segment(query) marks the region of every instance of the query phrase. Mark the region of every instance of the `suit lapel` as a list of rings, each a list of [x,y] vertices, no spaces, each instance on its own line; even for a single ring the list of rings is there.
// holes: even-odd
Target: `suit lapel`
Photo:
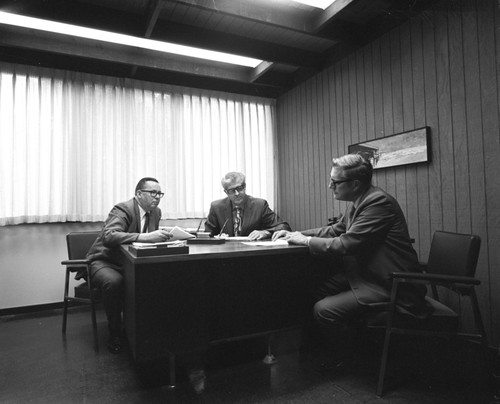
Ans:
[[[141,232],[141,227],[140,229],[141,220],[140,211],[138,203],[135,199],[133,200],[134,206],[134,216],[132,224],[131,223],[131,228],[132,232],[142,233]]]

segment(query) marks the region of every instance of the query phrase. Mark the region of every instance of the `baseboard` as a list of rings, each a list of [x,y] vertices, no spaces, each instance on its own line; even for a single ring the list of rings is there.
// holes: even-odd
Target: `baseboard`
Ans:
[[[45,304],[26,306],[16,307],[12,308],[0,309],[0,321],[14,318],[18,319],[19,318],[40,317],[42,316],[53,315],[55,311],[62,311],[64,307],[63,301],[59,302]],[[90,310],[90,306],[85,304],[80,304],[72,301],[69,308],[71,311]]]

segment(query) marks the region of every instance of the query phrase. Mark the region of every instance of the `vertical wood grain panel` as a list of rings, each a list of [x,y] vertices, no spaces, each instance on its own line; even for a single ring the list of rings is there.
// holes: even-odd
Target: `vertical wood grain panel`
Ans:
[[[380,41],[376,41],[371,45],[373,61],[373,74],[374,96],[374,104],[375,134],[374,138],[384,137],[384,122],[383,118],[384,114],[383,101],[383,95],[381,55],[381,45]],[[375,172],[375,179],[374,183],[382,188],[386,188],[385,172],[380,170]]]
[[[415,123],[413,84],[411,44],[411,31],[410,24],[406,23],[400,29],[400,40],[399,44],[401,57],[401,100],[403,108],[402,111],[402,126],[401,130],[409,130],[416,128]],[[400,192],[405,194],[406,207],[405,212],[408,224],[410,234],[416,241],[414,246],[417,252],[419,251],[420,240],[418,223],[419,223],[418,189],[417,185],[416,166],[408,166],[405,170],[405,174],[404,178],[398,181],[398,187],[404,187]]]
[[[410,22],[411,28],[411,42],[410,46],[411,50],[412,79],[414,103],[414,117],[415,127],[422,127],[427,125],[426,115],[425,92],[424,62],[422,41],[423,35],[423,17],[414,19]],[[430,203],[429,180],[429,172],[428,165],[420,165],[416,167],[417,185],[416,185],[418,213],[418,238],[417,244],[419,257],[424,257],[428,256],[431,237]],[[431,132],[431,139],[433,135]]]
[[[490,271],[489,280],[493,298],[497,298],[500,285],[500,278],[498,274],[500,265],[500,183],[498,173],[498,157],[500,153],[499,120],[499,102],[498,98],[499,90],[498,80],[500,71],[498,66],[499,56],[492,47],[495,42],[495,34],[498,40],[498,18],[495,24],[495,16],[498,17],[498,5],[491,1],[481,0],[478,3],[479,17],[479,80],[481,92],[482,126],[484,142],[485,179],[486,195],[486,206],[487,228],[486,239],[483,239],[483,247],[487,252]],[[499,303],[491,305],[491,317],[498,328],[500,313]]]
[[[439,124],[438,128],[439,134],[439,146],[441,166],[441,180],[437,187],[441,191],[443,222],[445,228],[456,230],[456,223],[455,208],[456,210],[454,164],[452,126],[451,115],[452,111],[450,81],[449,70],[450,72],[448,33],[448,18],[449,14],[443,5],[442,11],[436,13],[435,24],[436,60],[437,82],[438,108]],[[450,7],[449,2],[446,6]]]
[[[462,158],[468,155],[468,142],[466,133],[464,65],[462,22],[461,18],[450,18],[448,25],[450,67],[451,99],[453,104],[452,113],[453,151],[454,161],[454,165],[453,169],[455,176],[456,209],[455,214],[458,232],[466,233],[471,231],[470,222],[470,202],[471,196],[469,190],[469,174],[468,159]],[[453,7],[450,11],[453,15],[461,12]]]

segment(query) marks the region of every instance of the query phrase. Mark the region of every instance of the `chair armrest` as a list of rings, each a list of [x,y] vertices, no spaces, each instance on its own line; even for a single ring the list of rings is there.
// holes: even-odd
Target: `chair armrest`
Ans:
[[[457,276],[437,274],[423,273],[407,273],[395,272],[391,274],[393,279],[398,279],[409,282],[413,281],[421,283],[430,283],[453,284],[474,285],[478,285],[482,282],[480,280],[475,278],[462,276]]]
[[[82,266],[90,264],[91,262],[90,260],[82,259],[79,259],[75,260],[67,260],[61,261],[61,265],[72,266]]]

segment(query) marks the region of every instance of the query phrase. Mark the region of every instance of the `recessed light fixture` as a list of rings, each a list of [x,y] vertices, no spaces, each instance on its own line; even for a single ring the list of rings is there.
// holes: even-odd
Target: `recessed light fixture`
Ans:
[[[318,8],[325,9],[327,8],[337,0],[293,0],[293,1],[311,6]]]
[[[0,11],[0,24],[12,25],[26,28],[39,30],[101,41],[153,50],[168,53],[176,54],[196,58],[238,65],[255,68],[262,62],[261,60],[230,54],[159,41],[105,31],[46,20],[24,16]]]

